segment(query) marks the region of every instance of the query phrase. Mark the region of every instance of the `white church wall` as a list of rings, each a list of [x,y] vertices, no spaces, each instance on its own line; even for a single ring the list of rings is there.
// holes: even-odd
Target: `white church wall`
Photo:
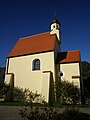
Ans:
[[[6,82],[5,80],[6,85],[7,84],[10,84],[11,76],[13,74],[6,74],[5,77]]]
[[[42,90],[41,92],[43,95],[43,97],[44,95],[47,102],[49,101],[49,93],[50,81],[50,72],[45,72],[44,74],[43,72],[42,79]]]
[[[76,84],[79,89],[80,87],[80,72],[79,63],[69,63],[67,64],[60,64],[60,71],[64,72],[63,73],[63,77],[62,75],[61,80],[66,80],[70,82],[73,82],[75,86]]]
[[[51,71],[53,74],[54,80],[55,78],[55,76],[54,69],[55,71],[54,67],[55,69],[54,62],[54,52],[52,51],[53,52],[49,52],[37,54],[30,55],[18,57],[10,58],[9,61],[8,73],[13,73],[14,75],[14,85],[20,87],[24,89],[24,88],[28,88],[32,91],[34,92],[37,91],[39,93],[41,93],[42,89],[42,77],[43,71]],[[39,59],[41,63],[40,68],[40,70],[34,71],[32,71],[32,61],[35,59],[39,58],[37,59]],[[45,87],[46,89],[46,86]]]

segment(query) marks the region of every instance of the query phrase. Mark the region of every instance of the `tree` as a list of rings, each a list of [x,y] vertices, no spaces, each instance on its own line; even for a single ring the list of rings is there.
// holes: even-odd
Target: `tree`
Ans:
[[[6,100],[6,96],[8,96],[10,89],[10,87],[4,83],[0,81],[0,99],[2,99]],[[7,93],[8,93],[8,94],[7,95]],[[7,99],[8,99],[8,98],[7,97]]]
[[[75,104],[79,103],[80,97],[79,98],[80,95],[79,90],[76,85],[75,87],[74,84],[67,81],[58,81],[58,85],[59,85],[58,89],[56,91],[56,96],[58,96],[58,100],[57,101],[62,104]]]
[[[84,94],[86,101],[89,99],[90,99],[90,63],[89,63],[85,61],[83,61],[82,63],[81,61],[82,73],[82,77],[84,88]]]
[[[84,93],[86,100],[90,99],[90,77],[86,78],[88,79],[83,80],[84,88]]]
[[[82,72],[82,77],[84,80],[88,78],[89,76],[90,78],[90,63],[86,62],[87,61],[83,61],[81,62]]]

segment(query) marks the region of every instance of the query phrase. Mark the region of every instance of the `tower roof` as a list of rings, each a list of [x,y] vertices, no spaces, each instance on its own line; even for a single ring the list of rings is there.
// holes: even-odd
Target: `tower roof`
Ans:
[[[57,60],[56,58],[56,63],[62,63],[60,64],[67,63],[80,62],[80,51],[78,50],[72,50],[74,51],[70,51],[62,52],[58,53]]]
[[[60,25],[61,27],[61,25],[57,18],[56,17],[55,15],[51,23],[51,24],[56,23]]]

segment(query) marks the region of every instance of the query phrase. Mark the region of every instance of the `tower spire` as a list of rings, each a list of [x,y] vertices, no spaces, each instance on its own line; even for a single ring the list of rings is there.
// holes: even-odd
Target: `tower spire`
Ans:
[[[56,17],[55,15],[51,23],[51,30],[50,34],[53,35],[51,34],[56,34],[58,41],[59,45],[61,43],[61,39],[60,26],[61,26],[57,18]]]
[[[56,12],[55,10],[54,17],[56,17]]]

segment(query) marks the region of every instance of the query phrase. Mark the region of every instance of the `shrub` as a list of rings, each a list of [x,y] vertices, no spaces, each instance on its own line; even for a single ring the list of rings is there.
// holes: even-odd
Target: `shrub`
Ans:
[[[34,93],[28,89],[25,88],[24,90],[21,88],[15,87],[14,90],[14,101],[20,101],[26,104],[29,104],[31,102],[40,103],[44,103],[45,102],[45,98],[40,94],[37,93],[37,91]]]
[[[59,109],[56,109],[52,107],[36,107],[28,108],[24,107],[20,112],[21,113],[19,113],[22,118],[26,120],[90,120],[90,115],[83,113],[82,113],[77,109],[73,108],[67,109],[61,113],[60,114]]]
[[[90,116],[87,114],[79,112],[79,110],[75,108],[70,108],[66,109],[63,113],[60,113],[59,109],[49,106],[47,107],[43,106],[41,107],[37,106],[39,107],[34,107],[33,105],[33,101],[34,103],[36,99],[37,100],[38,103],[39,101],[39,100],[43,101],[42,97],[41,96],[41,95],[36,92],[34,93],[30,91],[28,90],[30,89],[25,89],[24,92],[25,97],[24,99],[27,104],[28,102],[27,106],[22,107],[22,108],[19,113],[19,115],[20,115],[22,119],[29,120],[90,120]],[[39,99],[36,98],[41,98]]]
[[[57,85],[59,85],[55,87],[57,87],[56,93],[57,97],[57,102],[63,104],[78,104],[80,99],[80,95],[79,90],[77,87],[77,86],[74,85],[74,84],[67,81],[58,81]]]
[[[81,113],[78,109],[72,108],[68,108],[70,109],[66,109],[63,113],[60,113],[56,114],[55,119],[56,120],[90,120],[90,115],[83,113]]]
[[[23,101],[27,103],[32,103],[30,102],[34,103],[32,102],[37,103],[45,103],[45,99],[42,95],[37,93],[37,90],[35,93],[29,90],[30,89],[26,89],[22,92],[24,93],[24,97]]]
[[[0,82],[0,99],[3,100],[8,101],[10,98],[10,87],[4,83]]]
[[[16,87],[14,89],[14,101],[23,101],[24,97],[24,93],[22,88]]]
[[[28,120],[47,120],[45,119],[49,118],[49,120],[52,120],[53,116],[54,118],[55,113],[55,111],[54,113],[52,108],[42,107],[35,107],[33,106],[33,102],[45,103],[44,99],[41,94],[38,94],[37,91],[34,93],[28,89],[25,89],[24,92],[24,102],[25,102],[27,106],[25,106],[20,110],[19,114],[24,120],[24,118]]]
[[[54,120],[56,113],[57,113],[56,110],[52,109],[54,108],[49,107],[45,108],[47,107],[33,107],[27,108],[29,107],[25,108],[27,107],[23,108],[22,111],[21,109],[19,114],[23,119],[30,120]]]

